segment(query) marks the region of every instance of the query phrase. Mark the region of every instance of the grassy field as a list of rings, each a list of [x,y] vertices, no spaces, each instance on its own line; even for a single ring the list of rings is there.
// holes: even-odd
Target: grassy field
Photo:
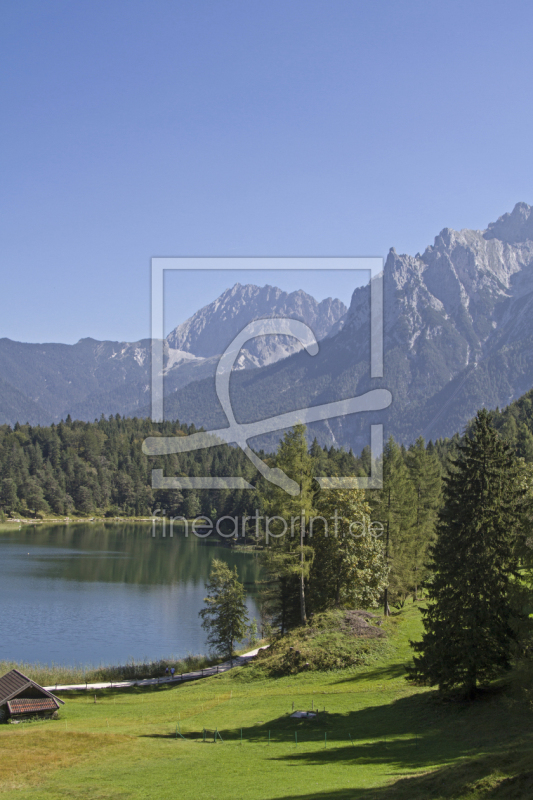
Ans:
[[[403,678],[410,655],[408,640],[420,636],[419,612],[411,606],[390,623],[392,630],[387,646],[365,666],[330,672],[309,671],[284,677],[266,677],[259,665],[182,686],[97,693],[68,695],[58,721],[0,727],[0,781],[4,798],[51,800],[70,798],[108,798],[204,800],[259,800],[303,798],[326,800],[426,800],[430,798],[459,798],[495,800],[533,797],[533,716],[528,699],[510,691],[493,694],[473,704],[438,702],[433,691],[411,685]],[[298,710],[320,709],[316,719],[294,720],[289,717],[293,705]],[[217,728],[223,740],[212,741]],[[204,742],[203,729],[210,729]]]

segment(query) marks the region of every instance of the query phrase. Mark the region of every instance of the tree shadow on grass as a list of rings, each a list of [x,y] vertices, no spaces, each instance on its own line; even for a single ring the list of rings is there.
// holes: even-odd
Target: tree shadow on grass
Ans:
[[[311,792],[303,785],[300,793],[292,791],[280,800],[345,800],[422,800],[475,797],[485,800],[521,800],[533,796],[533,719],[530,711],[516,704],[512,706],[505,697],[493,694],[473,703],[446,703],[439,701],[435,691],[396,699],[391,703],[360,708],[344,713],[320,713],[313,719],[296,719],[286,716],[242,729],[243,743],[263,744],[270,761],[292,766],[328,767],[335,764],[351,768],[346,771],[347,781],[353,786],[338,790]],[[363,778],[365,767],[382,765],[381,772],[390,779],[386,786],[374,788],[357,788],[352,785]],[[235,744],[240,740],[241,728],[219,728],[223,742],[216,745]],[[167,733],[145,734],[146,738],[176,740],[175,729]],[[202,741],[203,729],[183,733],[188,741]],[[268,753],[269,731],[271,745],[277,746]],[[213,731],[205,744],[213,744]]]
[[[405,677],[407,673],[406,664],[399,662],[388,666],[365,671],[359,671],[355,674],[346,676],[332,682],[333,685],[345,683],[354,683],[367,681],[384,680],[390,680]]]
[[[530,746],[519,748],[512,754],[501,752],[472,758],[457,764],[447,765],[397,779],[382,787],[370,788],[351,787],[346,789],[311,792],[284,795],[280,800],[354,800],[456,800],[470,798],[478,800],[524,800],[533,796],[533,759]]]
[[[311,763],[325,763],[329,761],[388,763],[398,768],[417,769],[428,766],[437,767],[459,758],[493,750],[500,744],[515,741],[519,735],[517,731],[533,727],[530,712],[522,713],[517,727],[517,713],[508,707],[502,698],[495,696],[473,703],[444,703],[438,701],[434,692],[425,692],[400,698],[385,704],[371,705],[337,713],[320,711],[315,718],[301,719],[292,718],[289,714],[242,728],[243,742],[268,743],[287,745],[287,754],[279,757]],[[218,729],[224,741],[233,742],[241,739],[241,728],[233,725],[225,727],[218,724]],[[203,728],[198,721],[198,729],[184,734],[188,738],[203,737]],[[167,735],[171,737],[175,734],[173,724]],[[353,702],[359,702],[355,693]],[[216,719],[210,722],[215,728]]]
[[[323,746],[309,746],[313,740],[312,730],[298,732],[298,747],[294,742],[291,752],[282,755],[274,754],[273,760],[299,766],[327,766],[335,762],[361,768],[381,765],[394,782],[376,789],[351,789],[317,794],[303,793],[299,796],[319,800],[349,798],[353,800],[417,800],[473,797],[485,800],[506,800],[533,797],[533,734],[532,715],[528,709],[509,703],[505,697],[492,693],[473,703],[441,703],[435,692],[399,698],[390,704],[363,708],[344,714],[326,714],[327,744],[322,734]],[[402,778],[404,772],[414,773]],[[282,800],[292,800],[291,794]],[[351,781],[357,773],[351,772]]]

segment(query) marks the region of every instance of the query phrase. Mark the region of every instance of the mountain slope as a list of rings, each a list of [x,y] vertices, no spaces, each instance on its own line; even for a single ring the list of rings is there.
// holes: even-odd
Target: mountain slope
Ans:
[[[14,342],[5,338],[0,340],[0,375],[30,401],[38,405],[44,413],[35,420],[45,424],[51,421],[57,421],[69,413],[74,417],[91,420],[103,413],[123,413],[125,402],[131,407],[138,403],[146,404],[149,386],[149,340],[133,343],[99,342],[89,338],[80,340],[76,345],[54,344],[33,344]],[[20,418],[18,410],[15,419],[13,408],[7,414],[7,407],[0,405],[0,409],[12,423]]]
[[[12,424],[14,419],[23,422],[28,422],[32,425],[39,424],[50,424],[52,420],[51,416],[37,403],[35,403],[6,381],[0,378],[0,424]]]
[[[356,289],[341,331],[322,342],[319,354],[313,358],[301,352],[277,364],[232,378],[232,397],[238,420],[246,422],[306,406],[347,398],[381,385],[392,390],[393,402],[388,411],[333,420],[317,427],[319,438],[355,447],[368,443],[370,422],[385,422],[386,433],[408,443],[420,435],[430,438],[450,435],[464,426],[480,406],[504,406],[531,388],[533,379],[533,216],[531,206],[521,203],[483,231],[444,229],[422,255],[413,257],[390,251],[384,269],[384,379],[371,381],[369,374],[369,286]],[[180,390],[167,401],[166,414],[210,428],[225,424],[213,387],[207,382]]]
[[[11,424],[17,421],[47,424],[65,417],[70,413],[73,418],[88,420],[117,413],[129,416],[149,412],[151,377],[151,341],[147,339],[132,343],[82,339],[76,345],[20,343],[0,338],[0,377],[6,384],[0,386],[0,419]],[[259,317],[286,316],[303,320],[312,327],[318,337],[324,336],[347,310],[342,301],[329,299],[320,303],[302,291],[288,294],[275,287],[242,286],[238,283],[214,302],[199,311],[170,334],[165,345],[164,373],[166,391],[171,392],[192,382],[214,375],[219,356],[237,333],[249,322]],[[285,337],[258,337],[240,356],[238,368],[255,367],[274,362],[295,351],[299,346]]]

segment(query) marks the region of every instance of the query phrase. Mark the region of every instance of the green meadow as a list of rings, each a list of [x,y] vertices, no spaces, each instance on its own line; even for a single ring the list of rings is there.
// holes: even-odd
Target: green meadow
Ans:
[[[59,720],[2,726],[0,730],[0,790],[5,798],[52,800],[68,798],[106,798],[209,800],[318,798],[325,800],[414,800],[432,798],[524,798],[533,796],[533,715],[527,690],[519,689],[516,677],[474,703],[440,701],[433,690],[412,685],[405,680],[405,666],[411,658],[409,639],[421,636],[419,609],[411,605],[387,622],[388,640],[364,666],[329,672],[310,671],[283,677],[266,677],[260,663],[190,684],[96,693],[65,694]],[[319,709],[315,719],[291,719],[292,704],[298,710]]]

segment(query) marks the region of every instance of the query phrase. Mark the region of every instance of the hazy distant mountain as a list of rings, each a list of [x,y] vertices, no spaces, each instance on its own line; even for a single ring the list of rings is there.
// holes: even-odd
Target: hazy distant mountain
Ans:
[[[149,403],[149,339],[135,343],[100,342],[90,338],[83,339],[74,345],[48,343],[34,344],[15,342],[5,338],[0,340],[0,377],[26,399],[27,408],[15,401],[9,408],[0,389],[0,411],[11,424],[16,421],[46,424],[60,419],[70,413],[75,418],[92,420],[102,414],[123,413],[127,408],[132,410]]]
[[[239,419],[246,422],[301,407],[351,397],[378,385],[391,389],[395,401],[387,412],[332,421],[322,426],[323,439],[358,447],[368,442],[370,421],[385,421],[386,431],[407,442],[422,434],[427,438],[449,435],[462,428],[480,406],[495,407],[507,404],[533,387],[533,215],[531,207],[522,203],[482,231],[444,229],[426,251],[413,257],[390,251],[384,270],[385,371],[383,380],[369,380],[369,286],[356,289],[341,331],[324,340],[316,357],[301,352],[276,364],[248,373],[235,375],[232,381],[233,403]],[[212,386],[208,381],[183,388],[168,399],[165,414],[212,428],[226,424]]]
[[[92,420],[103,414],[135,415],[149,412],[151,373],[151,355],[150,340],[141,340],[135,343],[98,341],[86,337],[74,345],[22,343],[0,338],[0,423],[26,422],[48,424],[70,415],[74,418]],[[304,321],[312,328],[318,338],[324,337],[347,310],[340,300],[327,299],[319,303],[303,291],[288,294],[275,287],[242,286],[238,284],[224,292],[217,300],[199,311],[172,332],[165,345],[165,390],[171,392],[192,382],[214,375],[218,358],[237,333],[249,322],[259,317],[286,316]],[[299,345],[285,337],[267,337],[254,340],[247,351],[243,351],[237,366],[243,368],[269,364],[294,352]]]
[[[39,404],[32,401],[21,392],[6,381],[0,378],[0,424],[13,424],[13,421],[18,419],[31,424],[50,424],[54,419]]]
[[[185,322],[173,330],[166,339],[170,348],[205,358],[220,355],[233,339],[248,323],[258,319],[272,317],[287,317],[306,322],[311,328],[318,340],[323,339],[348,310],[340,300],[329,298],[318,303],[315,299],[301,290],[289,294],[276,287],[268,286],[242,285],[238,283],[225,291],[217,300],[201,309]],[[301,349],[299,344],[292,337],[276,336],[257,337],[243,349],[237,366],[263,366],[285,357]]]

